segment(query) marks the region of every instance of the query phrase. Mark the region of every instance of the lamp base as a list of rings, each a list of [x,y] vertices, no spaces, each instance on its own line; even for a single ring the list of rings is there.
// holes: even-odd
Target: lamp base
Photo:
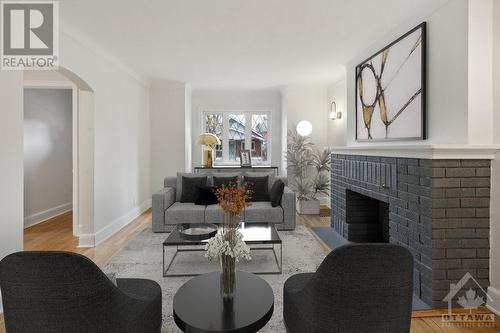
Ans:
[[[205,149],[204,147],[203,154],[202,167],[205,168],[212,168],[213,166],[213,150],[210,148],[206,147]]]

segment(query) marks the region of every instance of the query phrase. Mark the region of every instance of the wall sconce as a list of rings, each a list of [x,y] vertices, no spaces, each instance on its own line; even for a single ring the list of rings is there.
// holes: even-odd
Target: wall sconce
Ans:
[[[332,101],[331,105],[330,106],[329,118],[332,120],[341,119],[342,115],[342,112],[337,112],[337,107],[335,101]]]

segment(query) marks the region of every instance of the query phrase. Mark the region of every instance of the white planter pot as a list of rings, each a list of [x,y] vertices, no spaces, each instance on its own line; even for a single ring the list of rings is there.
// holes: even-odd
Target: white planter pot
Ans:
[[[298,200],[297,203],[296,208],[297,206],[297,212],[300,214],[315,215],[319,215],[320,211],[320,201],[316,199],[312,199],[314,200]]]

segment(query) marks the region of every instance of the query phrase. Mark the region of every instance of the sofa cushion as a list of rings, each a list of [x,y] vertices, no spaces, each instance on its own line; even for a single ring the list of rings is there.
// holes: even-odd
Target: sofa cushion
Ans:
[[[272,207],[276,207],[280,205],[282,196],[283,196],[285,184],[284,183],[281,179],[277,179],[273,185],[270,192],[270,200]]]
[[[193,203],[186,203],[176,202],[165,211],[165,223],[168,224],[193,223],[204,223],[205,215],[205,206],[196,205]]]
[[[248,185],[251,191],[250,198],[251,196],[250,202],[257,202],[268,201],[270,200],[269,195],[268,180],[268,176],[259,177],[255,177],[245,176],[245,181]]]
[[[196,195],[195,204],[198,205],[204,205],[204,206],[208,205],[217,204],[218,200],[214,192],[214,188],[210,186],[206,186],[198,185],[196,187],[197,192]]]
[[[244,178],[249,177],[263,177],[268,176],[268,190],[270,190],[275,180],[275,173],[274,171],[266,172],[262,171],[258,172],[248,172],[248,171],[243,174],[243,182],[244,182],[248,181]]]
[[[218,172],[211,172],[210,175],[213,182],[212,185],[215,186],[214,178],[216,177],[219,178],[235,178],[237,179],[237,183],[240,184],[242,180],[242,173],[240,172],[226,172],[220,171]]]
[[[217,188],[223,185],[228,186],[231,184],[236,184],[238,187],[239,183],[239,177],[237,176],[231,177],[223,177],[215,175],[213,175],[213,185],[216,189]]]
[[[195,202],[198,195],[198,191],[197,186],[206,186],[207,182],[207,176],[199,177],[186,177],[182,176],[182,191],[181,198],[180,202],[184,203],[189,202]]]
[[[244,213],[244,221],[250,223],[262,222],[275,223],[283,223],[283,211],[281,206],[276,207],[272,207],[270,201],[266,202],[253,202],[251,206],[245,208]]]
[[[177,173],[176,182],[176,201],[180,201],[181,200],[182,192],[182,178],[185,177],[201,177],[208,176],[208,174],[206,173],[185,173],[179,172]],[[206,185],[210,185],[208,181]]]
[[[224,216],[224,212],[223,211],[219,206],[218,204],[212,204],[214,205],[210,205],[206,206],[205,215],[205,222],[208,223],[214,223],[216,224],[223,223]]]

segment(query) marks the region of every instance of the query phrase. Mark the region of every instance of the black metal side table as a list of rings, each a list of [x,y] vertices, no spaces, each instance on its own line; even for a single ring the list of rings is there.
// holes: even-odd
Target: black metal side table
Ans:
[[[274,309],[274,295],[270,286],[266,281],[252,273],[237,271],[235,296],[232,302],[223,302],[220,291],[220,272],[214,272],[201,275],[190,280],[180,287],[174,297],[173,304],[173,315],[176,325],[184,332],[202,333],[231,332],[257,332],[265,326],[272,316]]]

